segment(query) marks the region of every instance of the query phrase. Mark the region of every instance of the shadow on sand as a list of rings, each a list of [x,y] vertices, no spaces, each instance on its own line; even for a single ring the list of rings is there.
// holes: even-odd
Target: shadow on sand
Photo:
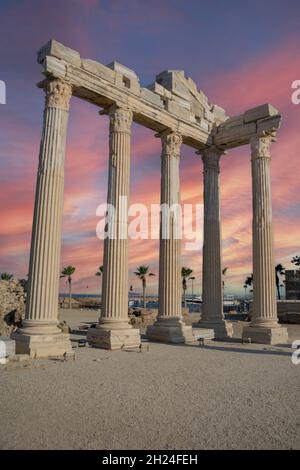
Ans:
[[[273,346],[265,346],[257,344],[254,346],[258,347],[262,347],[262,349],[255,349],[249,348],[249,344],[242,343],[241,339],[237,338],[228,338],[226,341],[210,340],[203,345],[194,344],[172,343],[158,343],[167,346],[175,346],[186,347],[209,350],[214,351],[231,352],[251,354],[260,355],[291,356],[292,352],[289,348],[290,348],[290,344],[285,344]],[[141,335],[142,340],[154,344],[159,342],[148,341],[146,335]],[[284,348],[287,350],[278,349],[276,348]],[[227,344],[232,344],[232,346],[227,346]],[[226,344],[226,346],[221,344],[220,343]]]

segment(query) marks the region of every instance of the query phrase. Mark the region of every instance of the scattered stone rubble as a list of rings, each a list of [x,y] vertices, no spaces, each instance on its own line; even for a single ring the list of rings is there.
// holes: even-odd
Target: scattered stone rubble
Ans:
[[[25,312],[25,296],[24,289],[21,282],[18,280],[13,279],[9,281],[4,280],[0,280],[0,335],[9,336],[17,327],[21,326],[22,318]]]

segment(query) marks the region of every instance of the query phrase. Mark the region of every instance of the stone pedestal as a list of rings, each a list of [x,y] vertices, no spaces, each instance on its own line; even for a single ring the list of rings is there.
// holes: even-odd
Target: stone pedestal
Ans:
[[[179,317],[166,317],[160,316],[156,322],[151,326],[147,326],[147,337],[153,341],[157,341],[167,343],[195,343],[195,338],[191,326],[187,326]]]
[[[161,198],[162,212],[160,228],[159,282],[159,310],[157,319],[153,325],[148,327],[146,333],[149,339],[155,341],[178,343],[190,342],[194,340],[191,326],[186,326],[182,320],[181,293],[181,287],[182,283],[181,274],[181,239],[180,194],[179,169],[180,157],[180,148],[182,141],[181,136],[175,132],[167,131],[161,135],[162,145],[161,168]]]
[[[250,325],[244,328],[242,335],[244,339],[250,338],[252,342],[268,344],[273,344],[286,343],[288,339],[287,329],[278,324],[276,298],[275,269],[273,243],[272,212],[271,193],[270,170],[270,165],[271,157],[270,148],[273,136],[259,137],[258,136],[251,139],[252,188],[253,200],[253,223],[252,227],[253,235],[253,313]]]
[[[206,328],[210,330],[212,329],[214,332],[214,339],[219,340],[225,340],[232,337],[233,335],[233,327],[231,322],[229,321],[221,320],[217,320],[203,321],[201,318],[200,321],[194,326],[197,328]]]
[[[28,354],[32,358],[45,358],[53,356],[61,356],[65,353],[71,352],[72,350],[69,334],[65,334],[57,331],[53,334],[28,334],[27,325],[26,323],[26,328],[18,330],[10,336],[16,341],[16,354]]]
[[[133,329],[129,323],[128,312],[128,211],[130,176],[130,151],[131,135],[132,113],[129,109],[113,106],[110,110],[110,134],[108,192],[107,203],[114,207],[114,213],[108,224],[108,235],[104,242],[104,251],[102,285],[102,303],[101,316],[97,326],[88,330],[87,339],[91,346],[107,349],[119,349],[123,347],[138,347],[141,343],[139,329]]]
[[[271,344],[269,345],[282,344],[287,343],[288,339],[288,335],[287,328],[280,325],[273,325],[269,328],[266,326],[259,326],[255,327],[254,325],[249,325],[251,326],[244,327],[242,335],[242,340],[250,339],[252,343],[265,344]]]
[[[65,147],[69,105],[72,89],[70,85],[60,80],[56,79],[43,82],[46,95],[46,99],[41,143],[36,188],[29,271],[29,284],[25,317],[22,328],[18,329],[12,336],[16,343],[16,352],[28,354],[32,357],[45,357],[71,351],[70,335],[62,334],[58,326],[58,306],[61,238],[61,228],[63,209]]]
[[[204,166],[204,229],[203,252],[203,277],[202,308],[201,319],[198,324],[199,328],[204,328],[213,329],[215,334],[215,339],[226,339],[232,336],[233,332],[231,323],[224,320],[223,307],[222,265],[221,256],[221,235],[220,212],[220,183],[219,179],[220,167],[219,163],[222,152],[215,147],[211,147],[202,153],[202,158]]]
[[[87,340],[90,345],[94,347],[103,348],[101,349],[117,350],[123,348],[134,348],[139,346],[141,342],[140,333],[139,329],[135,329],[130,326],[132,325],[126,324],[123,329],[119,328],[113,329],[112,326],[106,325],[101,323],[94,328],[89,328],[87,335]]]

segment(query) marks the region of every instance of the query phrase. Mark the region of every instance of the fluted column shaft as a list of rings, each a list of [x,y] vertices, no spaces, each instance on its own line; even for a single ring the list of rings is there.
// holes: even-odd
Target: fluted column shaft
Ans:
[[[256,326],[272,327],[277,324],[277,313],[275,283],[275,270],[273,240],[272,213],[271,185],[270,174],[270,167],[271,157],[270,148],[272,140],[271,136],[265,137],[255,137],[250,140],[251,150],[252,182],[253,206],[253,221],[252,225],[253,235],[253,317],[251,325]]]
[[[29,271],[29,288],[26,305],[26,311],[24,325],[24,331],[31,333],[57,333],[59,283],[61,240],[61,229],[63,210],[64,176],[64,165],[69,103],[73,88],[65,82],[56,79],[45,83],[46,96],[41,144],[40,149],[36,188]]]
[[[182,140],[181,135],[174,132],[168,132],[161,135],[162,144],[161,167],[161,198],[162,212],[160,226],[160,243],[159,266],[159,308],[158,319],[165,317],[181,317],[181,235],[180,198],[180,180],[179,175],[180,151]],[[168,208],[172,210],[168,214]]]
[[[111,223],[109,236],[105,239],[104,244],[103,278],[102,285],[102,309],[101,313],[100,324],[107,328],[128,328],[128,238],[127,234],[128,230],[128,215],[127,206],[129,199],[130,173],[130,156],[132,113],[129,109],[121,108],[115,106],[110,109],[110,129],[109,160],[108,193],[107,202],[115,208],[114,216]]]
[[[203,300],[201,321],[206,322],[223,321],[223,300],[222,277],[221,250],[221,236],[220,213],[220,183],[219,179],[220,171],[220,158],[222,154],[218,149],[212,147],[202,154],[202,158],[204,166],[204,229],[203,252],[203,290],[202,294]]]

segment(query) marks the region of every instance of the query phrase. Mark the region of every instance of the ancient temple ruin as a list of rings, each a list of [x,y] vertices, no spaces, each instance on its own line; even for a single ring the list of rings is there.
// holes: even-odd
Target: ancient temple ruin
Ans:
[[[51,39],[38,53],[38,61],[42,66],[45,79],[37,85],[46,93],[43,129],[40,150],[32,234],[29,277],[29,288],[24,325],[13,335],[19,352],[25,352],[34,357],[62,354],[71,348],[69,336],[58,329],[58,307],[61,231],[64,184],[64,161],[70,98],[74,96],[89,102],[110,117],[108,202],[118,207],[119,196],[129,197],[129,181],[131,126],[133,121],[153,130],[161,138],[161,203],[172,204],[180,201],[179,167],[181,143],[187,144],[202,156],[204,173],[203,309],[199,326],[214,329],[217,338],[223,339],[231,335],[230,325],[224,321],[223,310],[219,178],[221,157],[226,150],[250,143],[251,155],[253,199],[253,319],[242,335],[260,343],[281,343],[287,341],[287,330],[278,324],[276,306],[270,176],[271,144],[275,140],[282,116],[271,104],[264,104],[233,117],[227,117],[224,110],[217,105],[211,104],[203,92],[198,90],[196,84],[181,71],[173,70],[163,72],[156,76],[155,83],[143,88],[135,72],[115,61],[106,66],[93,60],[81,58],[79,53]],[[140,345],[140,332],[128,324],[128,240],[117,237],[113,239],[105,238],[102,309],[99,324],[88,331],[88,342],[94,346],[111,349]],[[188,342],[193,340],[192,327],[184,325],[181,313],[181,242],[173,236],[178,220],[170,218],[170,239],[160,239],[159,270],[159,312],[155,325],[148,327],[147,334],[150,339],[167,342]],[[116,232],[127,226],[127,216],[122,214],[116,222]]]

